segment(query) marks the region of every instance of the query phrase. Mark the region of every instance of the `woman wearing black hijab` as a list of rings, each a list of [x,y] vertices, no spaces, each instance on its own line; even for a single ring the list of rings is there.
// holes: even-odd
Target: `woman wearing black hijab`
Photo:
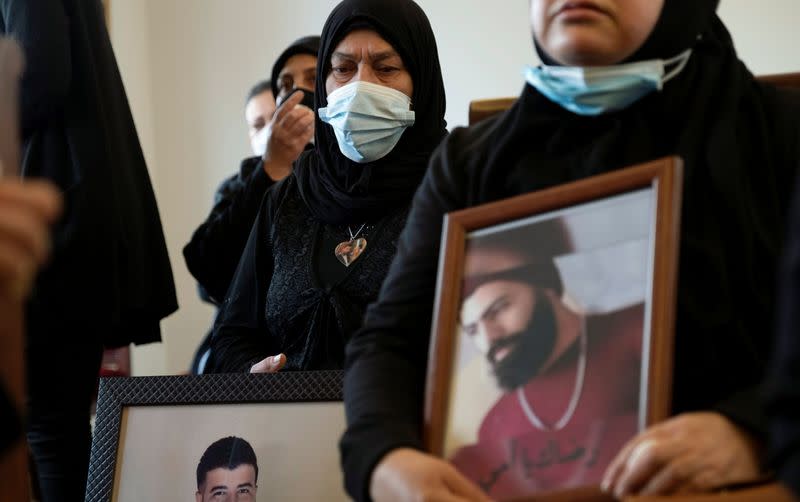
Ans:
[[[606,473],[603,486],[616,494],[701,490],[758,475],[758,450],[765,426],[755,389],[762,378],[771,338],[774,275],[793,177],[800,161],[800,99],[756,82],[737,57],[730,36],[715,13],[717,0],[594,0],[587,2],[531,0],[531,21],[537,48],[548,67],[528,70],[528,81],[517,103],[503,115],[470,128],[455,130],[434,154],[431,167],[420,188],[379,301],[368,310],[364,326],[347,347],[345,397],[349,425],[341,444],[347,488],[356,499],[401,500],[423,493],[447,495],[454,500],[479,497],[475,488],[446,463],[420,453],[422,404],[442,218],[447,212],[553,186],[668,155],[681,155],[685,168],[673,397],[674,418],[639,435],[623,450]],[[586,67],[567,72],[557,70],[559,64]],[[585,73],[588,87],[569,79]],[[598,75],[590,69],[601,64],[605,70]]]
[[[346,340],[360,327],[366,306],[375,299],[395,253],[398,235],[404,226],[413,193],[423,177],[431,153],[446,134],[444,88],[434,36],[426,16],[411,0],[345,0],[334,9],[324,26],[317,70],[315,148],[300,156],[291,175],[268,191],[217,321],[212,342],[212,371],[273,372],[284,367],[294,370],[342,368]]]

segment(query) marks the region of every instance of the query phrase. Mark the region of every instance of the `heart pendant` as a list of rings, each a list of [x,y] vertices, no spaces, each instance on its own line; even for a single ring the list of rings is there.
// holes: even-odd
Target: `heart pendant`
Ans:
[[[357,239],[343,242],[338,245],[335,250],[335,255],[337,258],[344,266],[349,267],[362,253],[367,246],[367,242],[365,238],[359,238]]]

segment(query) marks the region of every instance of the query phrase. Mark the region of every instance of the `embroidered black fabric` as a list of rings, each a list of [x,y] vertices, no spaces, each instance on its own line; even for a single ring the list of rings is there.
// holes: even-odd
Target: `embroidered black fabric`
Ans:
[[[274,258],[273,276],[266,296],[265,316],[270,336],[279,339],[278,345],[287,356],[287,369],[299,370],[318,369],[337,369],[343,367],[344,347],[349,336],[361,326],[366,306],[377,299],[379,291],[396,251],[397,240],[406,220],[407,208],[388,215],[369,230],[367,247],[357,260],[347,268],[338,263],[334,264],[345,271],[339,282],[330,284],[320,280],[318,263],[324,263],[323,256],[333,255],[333,249],[323,244],[342,240],[347,234],[347,226],[328,226],[315,219],[295,189],[290,189],[278,209],[273,228],[271,245]]]
[[[360,236],[368,238],[368,246],[348,268],[338,262],[333,254],[335,244],[347,238],[347,226],[329,226],[316,219],[302,199],[293,176],[275,186],[262,205],[260,215],[215,325],[212,346],[211,372],[231,372],[248,371],[252,364],[282,352],[287,358],[286,370],[318,370],[343,368],[345,344],[353,332],[361,326],[367,305],[375,301],[396,252],[398,237],[405,224],[408,208],[396,210],[372,225],[365,226]]]

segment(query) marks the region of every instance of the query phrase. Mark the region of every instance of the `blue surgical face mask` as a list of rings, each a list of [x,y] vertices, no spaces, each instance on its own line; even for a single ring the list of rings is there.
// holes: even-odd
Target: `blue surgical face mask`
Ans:
[[[623,109],[654,91],[661,90],[665,83],[680,73],[686,65],[691,55],[690,49],[669,60],[651,60],[610,66],[592,67],[538,66],[526,68],[524,73],[527,82],[552,101],[572,112],[581,115],[594,116]]]
[[[330,93],[327,98],[328,106],[318,110],[320,119],[331,126],[334,130],[340,150],[347,158],[359,163],[371,162],[382,158],[391,152],[398,142],[406,128],[414,124],[416,114],[410,110],[411,99],[402,92],[380,85],[359,81],[344,86]]]

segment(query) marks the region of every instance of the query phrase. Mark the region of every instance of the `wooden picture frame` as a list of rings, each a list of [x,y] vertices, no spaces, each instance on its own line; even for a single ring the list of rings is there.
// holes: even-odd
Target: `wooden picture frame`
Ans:
[[[535,493],[598,483],[603,470],[622,444],[646,426],[667,418],[670,409],[672,358],[683,162],[677,157],[669,157],[560,186],[447,214],[444,223],[428,371],[423,437],[427,450],[450,461],[495,499],[522,497]],[[606,429],[600,434],[586,432],[600,422]],[[515,337],[505,335],[534,332],[552,335]],[[541,411],[552,409],[547,422]],[[619,410],[604,404],[619,402]],[[592,397],[608,394],[606,400]]]
[[[100,381],[96,424],[93,439],[86,496],[86,502],[122,502],[138,500],[192,500],[198,490],[199,461],[208,447],[218,440],[232,436],[243,439],[252,446],[261,469],[257,471],[256,484],[262,486],[263,498],[271,499],[348,500],[342,487],[337,444],[345,423],[342,397],[343,371],[322,371],[318,372],[288,372],[262,375],[240,374],[123,378],[105,378]]]

